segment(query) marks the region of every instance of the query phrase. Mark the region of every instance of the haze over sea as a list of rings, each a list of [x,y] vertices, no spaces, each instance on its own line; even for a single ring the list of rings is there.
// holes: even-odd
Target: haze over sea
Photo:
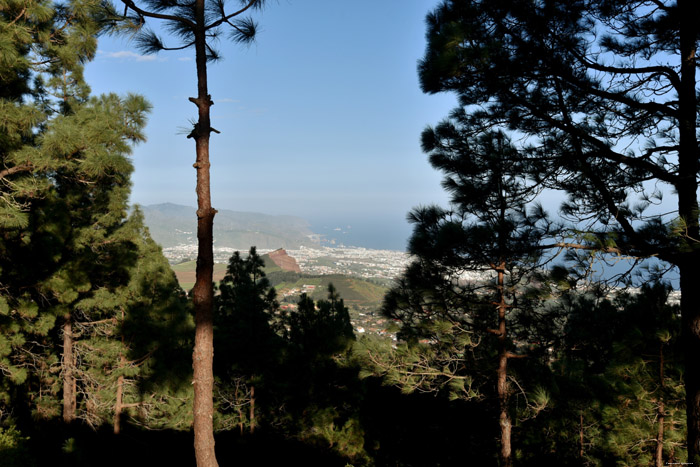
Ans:
[[[315,233],[323,235],[322,245],[327,246],[353,246],[371,249],[405,251],[408,239],[411,233],[411,228],[405,221],[393,225],[374,219],[345,218],[341,219],[310,220],[311,230]]]

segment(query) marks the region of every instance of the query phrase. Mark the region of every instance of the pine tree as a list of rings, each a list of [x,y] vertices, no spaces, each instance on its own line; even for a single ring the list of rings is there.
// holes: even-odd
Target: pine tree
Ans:
[[[215,320],[216,337],[215,342],[219,356],[214,364],[218,378],[217,389],[219,396],[225,406],[220,408],[222,412],[219,423],[224,428],[247,425],[251,433],[256,429],[256,388],[260,392],[273,376],[279,364],[279,354],[282,343],[281,337],[276,333],[273,324],[278,318],[279,305],[276,299],[275,289],[271,287],[263,271],[264,261],[257,253],[255,247],[251,247],[248,255],[245,259],[237,252],[230,258],[226,274],[220,284],[221,293],[217,300]],[[249,414],[242,413],[245,406]]]
[[[408,251],[417,258],[384,300],[383,313],[401,323],[398,336],[407,343],[398,349],[399,362],[384,368],[387,376],[408,390],[450,390],[452,397],[469,398],[480,397],[476,390],[481,385],[481,396],[486,395],[484,381],[495,381],[501,439],[501,465],[512,465],[511,434],[512,428],[508,360],[521,357],[515,343],[520,319],[533,318],[533,303],[539,295],[550,293],[536,272],[541,260],[541,242],[549,233],[550,223],[540,208],[528,205],[539,190],[521,175],[521,168],[510,154],[515,150],[503,132],[493,132],[475,137],[465,130],[465,114],[456,111],[436,128],[428,128],[423,134],[423,148],[430,156],[431,165],[445,173],[443,185],[451,195],[452,209],[448,210],[433,206],[414,210],[409,217],[415,225]]]
[[[700,293],[697,288],[700,227],[697,195],[698,179],[696,52],[699,34],[697,1],[608,0],[599,2],[578,1],[514,1],[446,0],[428,16],[427,51],[418,68],[424,92],[455,91],[467,114],[471,132],[477,133],[502,128],[517,135],[524,172],[541,186],[564,191],[569,197],[562,207],[562,214],[572,221],[566,236],[580,240],[575,247],[609,255],[658,258],[679,270],[681,285],[688,431],[689,459],[694,460],[700,453],[700,371],[693,360],[700,352]],[[675,192],[678,207],[671,217],[644,209],[660,202],[664,192]]]
[[[230,37],[233,42],[248,43],[254,39],[257,25],[251,18],[242,16],[247,12],[263,7],[264,0],[239,0],[240,9],[228,12],[224,0],[197,0],[193,1],[149,0],[144,1],[145,7],[141,7],[132,0],[122,0],[125,15],[131,14],[126,24],[140,29],[147,21],[163,21],[170,32],[181,40],[180,46],[166,47],[161,39],[151,31],[145,30],[137,36],[137,45],[146,53],[194,48],[197,79],[197,96],[189,99],[198,108],[198,119],[188,137],[195,140],[197,181],[198,253],[195,285],[192,294],[195,311],[195,340],[193,358],[195,396],[193,404],[195,441],[195,450],[198,467],[211,467],[217,465],[214,447],[213,426],[213,393],[214,385],[213,362],[213,319],[214,296],[212,282],[214,261],[213,256],[213,222],[216,210],[211,207],[209,140],[212,132],[219,133],[210,124],[210,109],[213,103],[208,91],[207,63],[220,57],[212,45],[223,27],[230,27]],[[110,14],[118,29],[119,14],[112,6]]]
[[[301,295],[296,308],[283,318],[287,348],[285,363],[285,385],[280,387],[285,396],[285,406],[293,415],[293,425],[287,422],[288,430],[301,440],[322,446],[332,446],[335,451],[363,466],[368,460],[364,446],[365,440],[359,407],[363,398],[361,389],[357,383],[357,369],[350,359],[350,354],[355,338],[348,308],[333,284],[328,284],[327,297],[316,302],[305,294]]]
[[[571,290],[549,303],[550,316],[560,322],[556,335],[548,346],[548,359],[541,361],[529,360],[521,384],[526,387],[535,381],[547,390],[548,405],[538,416],[520,422],[517,449],[521,452],[520,462],[526,465],[578,464],[583,465],[662,465],[686,461],[684,402],[681,349],[679,345],[680,320],[677,306],[668,304],[668,285],[650,284],[636,291],[613,294],[603,289],[582,291]]]
[[[609,392],[617,397],[603,408],[603,422],[606,426],[605,443],[620,465],[654,465],[658,467],[672,463],[686,461],[683,436],[685,432],[683,406],[682,369],[678,341],[680,326],[677,307],[667,305],[669,288],[660,284],[652,286],[645,285],[636,296],[622,295],[617,302],[624,325],[620,336],[614,344],[613,356],[606,370],[606,380],[610,385]]]
[[[77,415],[95,427],[112,422],[115,435],[121,431],[121,421],[131,409],[137,409],[137,417],[130,417],[138,423],[150,427],[190,428],[191,418],[179,410],[171,411],[171,405],[178,409],[177,396],[187,399],[189,373],[185,351],[192,323],[185,306],[185,297],[159,246],[153,241],[143,223],[143,215],[136,208],[122,227],[119,235],[135,245],[133,265],[128,268],[128,281],[116,286],[100,288],[76,305],[79,317],[75,324],[82,335],[75,345],[81,364],[76,367],[78,385],[82,398]]]
[[[316,303],[304,293],[300,298],[297,310],[286,317],[287,340],[308,360],[317,361],[345,351],[354,339],[354,335],[348,309],[333,284],[328,284],[328,300],[320,300]]]
[[[130,240],[117,237],[126,212],[132,166],[128,158],[131,143],[144,140],[142,130],[148,105],[141,97],[108,95],[90,99],[88,87],[82,78],[82,64],[94,55],[102,10],[99,2],[75,2],[62,5],[39,2],[9,3],[2,9],[3,31],[6,47],[3,56],[8,62],[8,73],[1,76],[10,84],[0,103],[7,110],[6,129],[0,148],[3,161],[1,197],[4,211],[0,234],[0,326],[2,330],[0,357],[4,371],[14,383],[25,383],[25,389],[38,393],[34,400],[38,416],[54,416],[56,409],[52,396],[59,384],[53,370],[58,364],[62,369],[64,392],[64,419],[69,422],[75,418],[76,404],[72,324],[77,303],[95,290],[113,285],[123,280],[129,257],[114,255],[120,249],[129,249]],[[63,352],[55,352],[55,338],[63,341]],[[56,334],[56,324],[63,330]]]

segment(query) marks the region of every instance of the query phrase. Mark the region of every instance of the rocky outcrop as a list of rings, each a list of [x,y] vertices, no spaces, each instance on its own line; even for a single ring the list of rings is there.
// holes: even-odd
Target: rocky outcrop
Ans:
[[[268,255],[273,262],[283,270],[292,272],[301,273],[301,270],[295,259],[287,254],[287,252],[282,248],[276,250],[269,253]]]

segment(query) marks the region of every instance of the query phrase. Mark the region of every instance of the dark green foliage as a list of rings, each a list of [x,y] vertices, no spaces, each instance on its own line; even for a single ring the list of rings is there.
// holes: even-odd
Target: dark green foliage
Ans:
[[[480,387],[489,394],[498,345],[493,335],[498,334],[499,318],[493,307],[503,298],[507,301],[509,326],[508,352],[518,353],[513,338],[525,343],[534,340],[529,334],[541,319],[535,306],[540,296],[550,294],[545,281],[535,270],[541,259],[539,243],[549,235],[551,225],[541,208],[528,205],[538,191],[521,175],[521,167],[510,163],[510,157],[515,150],[506,136],[498,132],[474,137],[466,131],[463,115],[455,114],[436,128],[428,128],[423,135],[423,146],[434,166],[445,173],[443,185],[451,194],[452,206],[449,210],[433,206],[415,209],[408,217],[415,225],[408,249],[416,258],[385,297],[382,313],[399,323],[398,338],[406,342],[398,344],[395,357],[388,357],[388,349],[375,351],[389,359],[377,359],[378,371],[406,390],[446,390],[455,398],[476,398]],[[500,269],[505,275],[503,287],[497,285],[497,273]],[[374,343],[364,341],[370,354]]]
[[[569,222],[560,236],[570,249],[569,258],[581,266],[598,256],[647,258],[653,255],[679,271],[682,295],[683,343],[686,367],[684,374],[687,396],[688,441],[691,457],[700,454],[700,373],[693,362],[700,349],[700,295],[697,288],[700,229],[698,202],[697,83],[697,47],[700,39],[697,2],[614,0],[609,1],[445,0],[427,17],[427,50],[418,67],[423,90],[430,93],[449,91],[458,95],[467,133],[475,136],[499,129],[510,132],[518,150],[508,156],[536,186],[563,191],[568,196],[561,208],[562,217]],[[664,193],[673,193],[675,208],[653,208],[661,204]]]
[[[328,300],[319,300],[316,304],[304,293],[299,301],[297,310],[289,315],[285,322],[288,329],[288,340],[304,356],[311,359],[326,358],[345,351],[354,339],[353,331],[348,310],[334,287],[331,283],[328,288]]]
[[[16,93],[4,95],[0,103],[7,112],[4,122],[7,133],[1,144],[2,169],[0,241],[0,366],[8,377],[2,380],[4,402],[8,402],[11,384],[23,384],[25,389],[40,394],[33,402],[39,416],[52,416],[57,413],[53,395],[57,391],[59,356],[56,351],[57,327],[97,290],[116,286],[128,280],[127,269],[133,264],[135,247],[125,235],[124,223],[132,168],[128,157],[131,143],[141,140],[148,104],[139,96],[118,97],[111,95],[90,98],[87,86],[82,79],[82,63],[94,55],[99,4],[87,2],[52,6],[48,3],[30,2],[25,7],[11,2],[2,11],[4,42],[3,56],[18,75],[4,74],[1,79],[23,77],[23,85],[11,84]]]
[[[30,453],[29,442],[29,438],[21,433],[13,422],[9,420],[4,420],[0,426],[0,456],[4,465],[15,467],[27,467],[36,465]]]
[[[236,426],[250,425],[251,421],[248,412],[252,400],[251,388],[257,388],[258,396],[265,391],[265,384],[273,384],[275,372],[282,357],[282,339],[275,331],[272,323],[278,319],[277,314],[279,306],[274,289],[270,287],[263,271],[264,263],[253,246],[244,260],[237,251],[230,259],[226,274],[220,284],[220,294],[217,298],[215,321],[215,347],[217,351],[215,362],[215,372],[217,383],[218,398],[222,403],[217,412],[222,416],[217,429],[231,429]]]
[[[263,263],[253,247],[245,260],[237,252],[230,260],[227,273],[221,283],[217,306],[215,342],[217,350],[216,366],[218,410],[217,429],[247,431],[253,428],[269,433],[276,431],[323,449],[330,447],[339,454],[359,460],[365,459],[363,430],[357,417],[357,403],[361,390],[356,379],[357,369],[347,365],[345,355],[354,338],[347,308],[333,286],[329,286],[328,299],[317,302],[303,295],[297,309],[284,314],[279,311],[274,291],[263,271]]]
[[[357,378],[358,369],[349,361],[349,351],[355,339],[348,310],[334,286],[329,283],[327,299],[315,302],[304,293],[300,298],[297,310],[291,311],[284,319],[288,351],[288,358],[285,363],[287,375],[285,392],[289,392],[288,406],[294,422],[287,428],[298,438],[316,446],[330,445],[339,453],[361,465],[368,461],[364,446],[365,442],[365,428],[362,424],[358,408],[362,397],[362,389]]]
[[[122,385],[122,414],[138,415],[138,423],[188,427],[190,422],[178,420],[171,400],[186,401],[187,395],[172,396],[181,389],[189,371],[179,366],[181,349],[191,326],[177,282],[158,246],[151,240],[138,210],[127,216],[132,165],[128,157],[133,143],[144,140],[143,129],[149,105],[142,97],[107,95],[92,98],[82,76],[83,64],[94,56],[103,11],[101,2],[79,1],[61,4],[9,1],[0,7],[0,52],[9,72],[0,75],[2,82],[3,133],[0,142],[0,199],[0,366],[2,370],[0,411],[10,408],[23,424],[30,412],[38,419],[53,419],[61,413],[61,388],[67,384],[76,388],[76,416],[95,426],[114,423],[117,387]],[[72,340],[66,344],[63,328],[67,322],[72,325]],[[74,357],[73,363],[64,359],[67,344]]]
[[[76,323],[85,337],[76,344],[83,365],[79,369],[79,385],[85,385],[83,395],[85,402],[83,418],[95,425],[113,422],[118,386],[122,385],[122,405],[127,407],[122,417],[151,428],[189,429],[191,419],[187,411],[183,411],[191,394],[190,381],[191,375],[188,347],[190,343],[193,324],[187,309],[185,297],[159,246],[154,243],[144,226],[141,212],[136,208],[124,226],[136,249],[133,265],[127,272],[128,282],[112,288],[102,288],[80,303],[78,310],[85,319]]]
[[[610,386],[609,392],[618,396],[603,408],[602,419],[605,436],[604,448],[617,459],[620,465],[637,465],[650,464],[655,459],[660,418],[663,414],[663,459],[673,462],[684,462],[688,459],[685,445],[686,427],[684,400],[685,393],[682,383],[683,370],[681,349],[679,345],[680,319],[678,307],[667,304],[669,290],[661,284],[643,287],[638,296],[623,296],[617,301],[622,310],[622,319],[625,323],[621,336],[613,345],[613,355],[605,373],[605,379]]]
[[[274,289],[270,287],[263,271],[264,264],[256,252],[254,246],[244,260],[237,251],[229,261],[227,272],[219,286],[220,294],[217,301],[216,326],[216,345],[220,345],[216,362],[217,373],[222,375],[232,371],[253,374],[263,371],[275,358],[276,348],[275,341],[279,338],[271,325],[276,316],[279,307]]]
[[[523,419],[514,429],[517,452],[521,463],[528,465],[560,464],[569,465],[654,465],[659,424],[660,403],[663,402],[664,425],[663,462],[684,462],[686,457],[683,441],[686,435],[679,337],[680,324],[677,307],[667,304],[669,290],[665,285],[656,284],[644,287],[635,294],[622,293],[610,299],[592,294],[566,296],[552,305],[554,315],[561,313],[563,324],[558,342],[551,347],[547,358],[515,362],[525,385],[536,383],[547,389],[548,405],[534,418]],[[664,370],[663,380],[659,372],[662,359]]]
[[[533,332],[543,318],[537,307],[540,300],[551,293],[546,278],[539,270],[543,266],[542,244],[551,234],[551,224],[542,208],[531,203],[541,189],[524,176],[517,149],[503,132],[497,131],[475,134],[471,132],[464,113],[454,112],[449,119],[423,132],[423,150],[429,154],[431,165],[445,173],[443,187],[451,194],[451,206],[449,210],[433,206],[415,209],[408,217],[415,227],[409,243],[409,251],[416,258],[386,295],[382,312],[400,325],[397,337],[401,340],[394,349],[366,338],[356,348],[356,353],[367,368],[365,372],[383,376],[387,384],[398,385],[404,392],[427,391],[448,394],[450,399],[467,399],[484,398],[492,402],[500,428],[501,464],[506,467],[512,466],[511,437],[511,407],[509,400],[514,390],[509,381],[514,379],[508,368],[508,360],[523,357],[527,346],[538,347],[542,342]],[[533,410],[541,410],[540,404],[536,403]],[[541,400],[547,398],[541,390]]]

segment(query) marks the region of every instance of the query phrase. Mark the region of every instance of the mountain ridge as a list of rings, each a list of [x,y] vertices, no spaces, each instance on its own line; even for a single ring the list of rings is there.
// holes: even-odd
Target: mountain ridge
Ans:
[[[309,222],[303,218],[287,215],[273,215],[251,212],[235,211],[223,209],[218,211],[214,221],[214,230],[215,248],[231,248],[246,251],[252,244],[261,249],[297,249],[302,246],[313,247],[320,245],[320,236],[311,231]],[[196,208],[170,203],[162,203],[140,207],[147,225],[154,240],[164,248],[174,247],[180,245],[196,245]]]

